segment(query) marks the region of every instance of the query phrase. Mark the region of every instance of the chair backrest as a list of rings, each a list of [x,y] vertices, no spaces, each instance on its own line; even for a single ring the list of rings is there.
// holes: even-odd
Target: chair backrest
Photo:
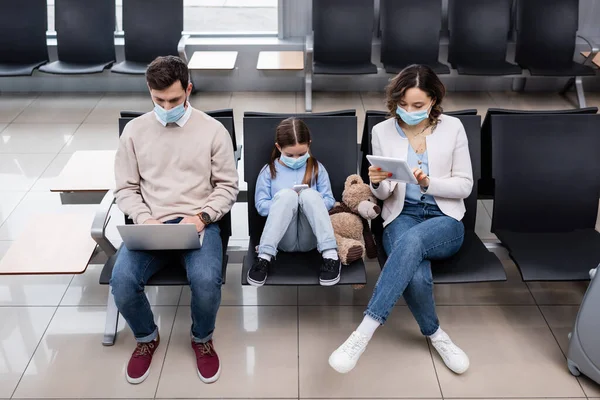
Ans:
[[[516,62],[524,67],[531,66],[558,67],[572,65],[578,28],[579,6],[579,0],[517,0],[517,18],[516,31],[517,35],[516,52]]]
[[[438,61],[440,35],[442,20],[442,0],[381,0],[381,61],[385,64],[399,62],[407,65],[416,63],[425,64]]]
[[[21,64],[41,62],[48,60],[48,56],[46,36],[47,26],[47,7],[46,0],[20,0],[18,1],[2,1],[0,8],[0,59],[2,63]]]
[[[305,113],[278,113],[260,112],[248,111],[244,112],[244,117],[280,117],[287,118],[293,116],[299,118],[303,118],[309,116],[356,116],[356,110],[349,110],[331,111],[327,112]]]
[[[512,0],[450,0],[448,11],[449,30],[450,34],[448,60],[451,64],[469,62],[502,61],[506,60],[508,37],[510,29]]]
[[[483,121],[481,130],[482,162],[482,185],[486,194],[492,194],[493,190],[491,181],[492,177],[492,143],[491,120],[492,116],[499,115],[553,115],[586,114],[595,114],[599,111],[597,107],[588,107],[586,108],[581,108],[558,110],[518,110],[512,109],[490,108],[487,111]]]
[[[237,150],[237,144],[233,114],[233,109],[218,109],[220,110],[205,111],[206,114],[214,118],[223,124],[229,133],[232,139],[234,152]],[[119,136],[120,136],[125,126],[130,120],[145,114],[145,112],[131,111],[121,111],[119,121]]]
[[[96,64],[107,63],[115,60],[114,34],[116,22],[115,2],[110,0],[55,0],[55,27],[57,34],[57,45],[58,59],[65,62],[87,64]]]
[[[476,114],[476,110],[462,110],[457,111],[453,114],[449,113],[444,114],[455,116],[460,119],[465,129],[467,136],[473,172],[473,189],[469,197],[465,201],[466,213],[462,221],[467,230],[474,230],[477,210],[477,203],[478,181],[481,175],[481,137],[480,133],[481,117]],[[371,115],[366,117],[366,124],[369,134],[368,142],[371,143],[371,133],[374,126],[386,119],[385,114],[380,115]],[[366,154],[372,154],[372,149],[369,144],[368,152],[363,154],[363,159],[367,163],[362,162],[361,175],[364,180],[368,180],[368,162],[366,159]]]
[[[301,119],[307,124],[312,136],[311,152],[325,167],[329,175],[334,197],[339,200],[343,191],[345,179],[350,175],[356,173],[357,156],[355,136],[347,133],[355,131],[357,120],[355,116],[346,116],[324,117],[307,116]],[[257,178],[261,170],[269,161],[274,144],[275,130],[284,117],[253,117],[244,119],[244,173],[248,188],[248,213],[249,231],[251,240],[257,241],[262,233],[265,219],[259,215],[256,209],[254,200]]]
[[[371,63],[371,47],[373,31],[374,13],[374,0],[312,0],[312,14],[314,38],[314,62],[337,65],[349,65]]]
[[[600,148],[600,135],[598,131],[600,115],[495,115],[491,117],[493,162],[493,176],[495,180],[495,191],[492,230],[505,230],[519,232],[565,232],[579,229],[594,228],[598,210],[598,200],[600,196],[600,158],[597,153]]]
[[[231,213],[227,212],[218,223],[220,228],[222,241],[224,246],[223,251],[225,255],[227,248],[227,244],[232,233]],[[237,148],[235,138],[235,133],[233,130],[233,112],[231,112],[231,116],[215,116],[211,115],[211,112],[205,112],[223,124],[230,134],[233,142],[233,149],[235,152]],[[136,118],[146,113],[143,112],[122,111],[119,120],[119,137],[120,137],[127,123]],[[125,219],[125,224],[132,224],[133,222],[126,214]],[[224,113],[229,110],[218,110],[214,113]]]
[[[126,60],[137,62],[150,62],[159,56],[178,55],[178,46],[183,29],[183,0],[123,0],[123,24],[125,43],[124,51]]]

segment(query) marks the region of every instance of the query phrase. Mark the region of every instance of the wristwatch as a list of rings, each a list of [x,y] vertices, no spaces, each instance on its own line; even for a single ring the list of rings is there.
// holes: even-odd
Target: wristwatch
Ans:
[[[198,216],[202,222],[206,225],[208,225],[212,223],[212,222],[211,218],[209,214],[205,212],[202,212],[198,214]]]

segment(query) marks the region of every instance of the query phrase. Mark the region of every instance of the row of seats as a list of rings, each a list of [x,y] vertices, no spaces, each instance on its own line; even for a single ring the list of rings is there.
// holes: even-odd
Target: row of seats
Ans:
[[[516,11],[512,9],[513,0],[448,0],[448,21],[449,33],[448,64],[461,75],[506,76],[522,76],[524,69],[532,76],[571,77],[563,91],[569,90],[575,83],[580,107],[586,106],[580,77],[596,74],[596,69],[588,66],[600,49],[588,39],[581,36],[589,45],[590,53],[583,65],[574,61],[579,13],[579,0],[515,0]],[[306,74],[307,110],[311,109],[310,96],[313,74],[331,74],[335,75],[374,74],[378,71],[372,60],[374,0],[319,0],[313,2],[313,34],[306,41],[307,63],[313,69]],[[439,61],[440,34],[442,25],[442,0],[380,0],[381,60],[386,72],[395,74],[407,66],[415,63],[428,65],[438,74],[450,74],[450,66]],[[516,36],[515,63],[507,61],[507,49],[513,25]],[[512,21],[513,13],[517,17]]]
[[[594,228],[600,195],[600,156],[600,137],[596,129],[600,121],[599,114],[504,114],[490,114],[494,174],[496,187],[492,228],[517,265],[525,281],[570,280],[588,280],[588,270],[596,266],[600,257],[600,235]],[[359,159],[354,136],[346,133],[355,129],[357,120],[355,109],[334,112],[307,114],[279,114],[248,112],[244,114],[244,167],[248,191],[248,223],[250,237],[248,251],[243,260],[241,284],[247,284],[246,277],[255,255],[254,247],[261,236],[265,221],[256,211],[254,204],[256,179],[272,149],[272,133],[282,119],[292,116],[304,119],[315,139],[310,151],[327,166],[335,198],[341,198],[345,177],[356,172]],[[467,211],[463,220],[466,233],[465,242],[458,254],[450,259],[432,263],[434,278],[437,283],[489,282],[507,280],[504,268],[496,256],[488,250],[474,232],[477,209],[477,182],[481,174],[481,117],[472,109],[453,113],[463,123],[469,140],[475,183],[471,196],[465,200]],[[279,253],[267,281],[268,285],[318,285],[319,254],[315,251],[306,253]],[[92,236],[109,257],[100,277],[100,284],[108,285],[115,259],[116,250],[104,234],[114,200],[110,192],[101,205],[93,225]],[[149,285],[187,285],[186,273],[175,259],[172,268],[165,268],[149,280]],[[340,284],[366,284],[365,263],[361,260],[343,268]],[[109,290],[106,329],[103,344],[111,345],[115,342],[118,313]],[[224,124],[232,136],[233,144],[232,154],[238,161],[240,148],[236,143],[232,110],[221,110],[209,113]],[[219,222],[222,233],[223,248],[227,249],[231,228],[231,218],[229,214]],[[123,112],[119,122],[120,132],[133,117],[141,113]],[[382,221],[376,218],[371,224],[379,245],[381,242]],[[371,127],[386,117],[381,115],[368,115],[366,123]],[[381,267],[385,262],[385,254],[380,245],[378,255]],[[577,151],[565,152],[565,137]],[[223,280],[226,276],[227,256],[226,249],[223,265]]]
[[[183,0],[123,0],[123,23],[125,46],[125,60],[113,66],[116,60],[114,35],[116,24],[116,8],[114,0],[55,0],[55,26],[57,37],[58,61],[49,63],[47,43],[47,0],[8,0],[0,3],[0,76],[29,76],[38,68],[44,73],[59,74],[86,74],[99,73],[112,66],[111,72],[126,74],[144,74],[148,64],[158,56],[177,55],[187,60],[184,49],[186,37],[182,37],[183,25]]]

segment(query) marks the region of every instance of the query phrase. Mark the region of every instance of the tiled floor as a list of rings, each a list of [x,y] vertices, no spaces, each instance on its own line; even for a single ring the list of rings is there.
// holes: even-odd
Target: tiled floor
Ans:
[[[379,330],[355,371],[348,375],[337,375],[327,365],[328,354],[343,341],[360,320],[379,271],[377,263],[368,262],[369,285],[360,291],[347,287],[267,287],[259,289],[239,286],[241,264],[229,264],[215,340],[223,362],[222,378],[213,385],[203,385],[195,374],[189,340],[190,289],[179,287],[148,288],[147,292],[162,334],[149,379],[138,387],[127,384],[122,374],[135,341],[125,323],[121,321],[115,347],[101,347],[107,288],[97,284],[101,266],[93,263],[82,276],[0,276],[0,399],[11,398],[125,398],[148,399],[202,398],[339,399],[343,398],[514,399],[537,398],[600,398],[600,386],[586,378],[573,378],[566,367],[567,340],[587,283],[523,283],[516,267],[502,249],[496,251],[508,274],[507,282],[435,286],[440,322],[469,355],[472,367],[466,375],[456,376],[449,372],[421,335],[407,307],[400,300],[387,325]],[[149,110],[152,104],[145,94],[33,95],[0,95],[0,254],[1,258],[24,225],[37,212],[49,210],[88,210],[95,206],[64,206],[48,188],[75,150],[115,149],[117,145],[117,117],[120,110]],[[234,107],[238,141],[243,142],[242,111],[303,112],[303,93],[199,93],[190,100],[195,107],[206,110]],[[532,108],[568,108],[573,106],[557,94],[474,93],[450,93],[445,103],[446,110],[477,108],[482,115],[488,107]],[[314,93],[314,112],[349,108],[357,110],[360,130],[366,109],[383,109],[382,93]],[[488,200],[479,202],[476,230],[482,239],[495,239],[490,232],[493,204]],[[243,245],[247,237],[245,203],[235,205],[233,245]],[[588,93],[588,105],[600,105],[600,94]],[[112,226],[108,235],[117,242],[118,235]],[[115,210],[113,221],[123,217]]]

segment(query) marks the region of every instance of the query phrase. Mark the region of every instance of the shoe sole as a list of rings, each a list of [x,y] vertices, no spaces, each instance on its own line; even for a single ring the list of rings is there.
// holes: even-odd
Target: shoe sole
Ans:
[[[321,286],[333,286],[337,284],[340,281],[341,277],[341,266],[340,268],[337,277],[333,279],[329,280],[324,280],[320,278],[319,277],[319,282]]]
[[[213,377],[209,378],[207,378],[203,377],[198,369],[197,370],[198,375],[200,379],[203,383],[208,384],[216,382],[219,379],[221,371],[221,365],[219,360],[219,368],[215,375]]]
[[[353,370],[355,368],[356,364],[356,363],[349,368],[345,369],[341,369],[334,365],[331,360],[331,355],[328,361],[328,362],[331,368],[335,370],[337,372],[341,374],[346,374]]]
[[[143,375],[139,378],[131,378],[126,372],[126,380],[131,384],[139,384],[146,380],[150,373],[150,368],[148,368],[148,369],[144,375]]]
[[[247,277],[248,284],[255,287],[262,287],[265,283],[266,281],[266,277],[262,282],[251,279],[249,275]]]

